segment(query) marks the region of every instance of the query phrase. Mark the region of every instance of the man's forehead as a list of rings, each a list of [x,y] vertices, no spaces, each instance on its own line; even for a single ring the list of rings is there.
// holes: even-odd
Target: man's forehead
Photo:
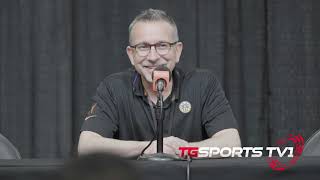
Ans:
[[[171,41],[173,41],[174,35],[174,29],[168,22],[162,21],[149,21],[145,22],[137,22],[133,27],[131,31],[130,38],[132,39],[130,39],[133,44],[144,42],[153,43]]]

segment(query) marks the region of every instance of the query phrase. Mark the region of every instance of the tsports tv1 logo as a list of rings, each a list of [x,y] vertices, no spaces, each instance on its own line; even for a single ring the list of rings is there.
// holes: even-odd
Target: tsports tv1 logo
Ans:
[[[288,137],[277,140],[277,146],[269,147],[236,147],[232,148],[226,147],[221,148],[217,147],[179,147],[180,152],[180,156],[183,157],[189,156],[191,158],[201,158],[224,157],[263,157],[263,152],[267,152],[266,154],[269,165],[273,170],[278,171],[283,171],[293,166],[297,162],[303,151],[304,145],[304,138],[300,134],[295,136],[290,134]],[[285,163],[280,161],[280,157],[286,157],[290,158],[290,161]],[[289,147],[285,146],[289,144],[293,145]]]

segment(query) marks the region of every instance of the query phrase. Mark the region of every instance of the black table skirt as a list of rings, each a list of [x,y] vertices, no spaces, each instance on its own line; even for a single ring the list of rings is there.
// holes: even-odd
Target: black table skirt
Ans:
[[[268,164],[265,157],[260,158],[241,158],[227,159],[193,160],[190,164],[190,180],[212,180],[216,179],[220,180],[229,179],[242,179],[246,180],[251,179],[259,180],[270,179],[278,179],[291,180],[295,179],[312,180],[320,180],[320,157],[308,157],[300,158],[297,164],[288,170],[283,172],[276,172],[271,169]],[[13,179],[29,180],[44,179],[46,180],[53,179],[57,180],[59,173],[65,162],[65,160],[48,159],[24,159],[22,160],[0,160],[0,180]],[[166,162],[134,161],[130,159],[130,163],[132,163],[142,175],[141,179],[150,180],[187,180],[187,169],[188,161]]]

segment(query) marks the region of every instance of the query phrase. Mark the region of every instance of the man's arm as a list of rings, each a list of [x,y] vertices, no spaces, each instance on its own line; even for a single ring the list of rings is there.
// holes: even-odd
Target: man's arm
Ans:
[[[140,155],[141,151],[148,145],[149,141],[128,141],[102,137],[102,136],[94,132],[88,131],[82,131],[80,135],[78,147],[78,151],[79,155],[82,155],[97,152],[104,152],[113,154],[118,155],[124,157],[135,157],[139,155]],[[145,154],[149,154],[156,153],[156,142],[154,141],[151,145],[145,152]],[[166,145],[163,146],[163,151],[166,153],[171,154],[175,154],[175,151],[170,147]]]
[[[120,140],[109,138],[105,138],[98,134],[90,131],[83,131],[80,135],[78,150],[79,155],[87,154],[97,152],[105,152],[118,155],[124,157],[135,157],[139,155],[144,148],[148,145],[149,141],[130,141]],[[171,136],[164,138],[163,143],[163,152],[170,154],[179,154],[179,147],[187,147],[185,146],[194,147],[220,147],[218,148],[227,147],[241,147],[241,143],[239,135],[237,129],[229,128],[231,129],[225,129],[218,132],[211,137],[205,140],[197,142],[188,142],[179,138]],[[151,145],[145,152],[145,154],[149,154],[156,153],[156,141],[153,141]]]
[[[218,148],[228,147],[232,148],[233,147],[240,147],[241,145],[241,143],[238,131],[239,130],[232,128],[228,129],[225,129],[218,132],[213,135],[212,137],[202,141],[197,142],[193,142],[189,143],[189,146],[198,147],[220,147]]]
[[[231,147],[229,148],[237,147],[241,147],[241,141],[239,135],[238,130],[233,128],[228,128],[230,129],[225,129],[220,131],[216,133],[211,137],[205,140],[197,142],[188,142],[182,139],[173,136],[169,137],[165,140],[164,139],[164,144],[174,149],[177,155],[178,154],[180,153],[179,147],[219,147],[220,149],[224,147]],[[212,158],[220,157],[221,156],[216,156]]]

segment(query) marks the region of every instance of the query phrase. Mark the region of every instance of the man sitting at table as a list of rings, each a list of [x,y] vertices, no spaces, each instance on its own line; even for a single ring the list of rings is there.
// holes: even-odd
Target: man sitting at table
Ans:
[[[174,66],[179,62],[183,47],[179,39],[177,27],[173,19],[164,12],[160,10],[148,9],[139,14],[131,23],[129,27],[129,45],[126,49],[129,58],[134,69],[110,75],[103,80],[98,87],[91,109],[82,126],[78,148],[79,154],[83,154],[100,151],[116,154],[125,157],[133,157],[139,155],[156,133],[156,126],[154,109],[157,99],[157,94],[152,89],[152,73],[155,68],[163,65],[169,68],[172,73],[172,77],[163,93],[164,99],[164,119],[163,123],[164,135],[163,144],[164,152],[170,154],[179,154],[179,147],[186,146],[205,147],[237,147],[241,145],[236,122],[227,99],[216,77],[211,72],[204,70],[195,70],[186,72]],[[156,141],[144,152],[147,154],[156,153]]]

